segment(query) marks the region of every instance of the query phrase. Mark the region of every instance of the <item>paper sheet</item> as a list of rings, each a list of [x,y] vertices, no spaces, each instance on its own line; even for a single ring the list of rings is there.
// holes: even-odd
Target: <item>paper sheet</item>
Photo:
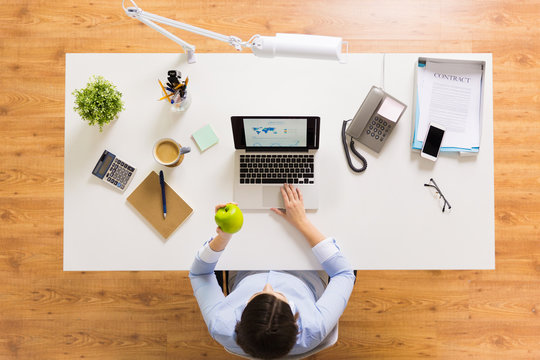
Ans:
[[[446,127],[446,132],[441,147],[471,148],[479,146],[480,132],[480,110],[482,69],[479,64],[452,63],[432,62],[428,61],[424,70],[419,72],[420,116],[417,135],[419,140],[423,141],[431,121]]]

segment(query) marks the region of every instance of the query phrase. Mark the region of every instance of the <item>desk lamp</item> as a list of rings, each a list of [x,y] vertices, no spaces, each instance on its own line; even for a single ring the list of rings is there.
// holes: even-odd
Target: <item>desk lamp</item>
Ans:
[[[243,47],[250,48],[256,56],[268,58],[279,57],[294,57],[333,60],[337,60],[341,63],[346,63],[341,53],[342,45],[346,44],[346,52],[348,52],[348,43],[341,38],[315,35],[291,34],[278,33],[275,37],[255,35],[251,37],[248,41],[243,41],[235,36],[228,36],[176,21],[160,16],[146,12],[139,8],[133,0],[129,0],[135,7],[124,7],[124,0],[122,0],[122,6],[127,15],[138,20],[169,38],[182,46],[187,54],[188,63],[195,63],[195,46],[188,43],[179,38],[155,23],[156,22],[182,29],[201,35],[228,43],[236,48],[236,50],[241,51]]]

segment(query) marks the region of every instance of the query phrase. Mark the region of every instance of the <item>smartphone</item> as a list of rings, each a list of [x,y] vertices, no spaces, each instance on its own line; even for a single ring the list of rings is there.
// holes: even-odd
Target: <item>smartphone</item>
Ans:
[[[441,145],[445,132],[445,127],[441,125],[431,122],[425,138],[421,152],[421,156],[432,161],[436,161],[438,156]]]

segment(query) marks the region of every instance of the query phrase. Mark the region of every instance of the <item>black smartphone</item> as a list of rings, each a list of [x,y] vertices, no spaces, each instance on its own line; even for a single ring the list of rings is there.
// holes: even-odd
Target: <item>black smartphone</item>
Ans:
[[[444,126],[431,122],[425,138],[421,152],[421,156],[434,162],[437,159],[442,142],[444,135],[446,130]]]

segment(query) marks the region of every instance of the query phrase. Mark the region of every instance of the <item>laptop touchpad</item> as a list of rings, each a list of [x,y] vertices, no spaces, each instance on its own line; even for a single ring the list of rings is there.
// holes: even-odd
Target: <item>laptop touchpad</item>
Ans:
[[[263,186],[263,207],[270,208],[274,207],[277,208],[284,208],[283,200],[281,195],[280,186]]]

